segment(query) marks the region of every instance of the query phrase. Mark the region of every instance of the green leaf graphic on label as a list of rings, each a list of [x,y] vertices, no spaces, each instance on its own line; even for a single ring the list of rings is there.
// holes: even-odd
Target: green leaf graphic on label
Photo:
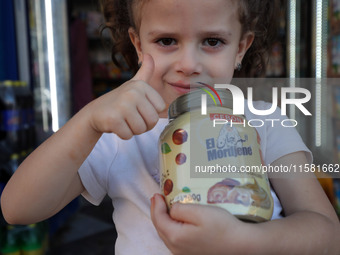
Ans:
[[[161,146],[161,150],[163,154],[167,154],[171,152],[170,146],[166,143],[163,143]]]
[[[190,193],[191,192],[190,188],[186,187],[183,187],[182,192],[186,193]]]

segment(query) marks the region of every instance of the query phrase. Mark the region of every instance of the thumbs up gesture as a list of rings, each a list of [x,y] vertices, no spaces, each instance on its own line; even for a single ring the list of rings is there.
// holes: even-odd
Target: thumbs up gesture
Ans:
[[[123,139],[129,139],[134,135],[141,134],[153,128],[159,120],[159,113],[165,110],[166,105],[163,99],[156,90],[151,87],[148,83],[149,83],[154,71],[154,61],[150,55],[145,54],[143,57],[143,63],[141,67],[134,77],[119,87],[91,102],[91,103],[83,109],[90,114],[90,124],[95,131],[102,133],[114,133]]]
[[[143,81],[147,83],[149,82],[153,74],[154,70],[154,62],[152,57],[148,54],[144,54],[143,56],[143,60],[142,64],[140,68],[133,78],[130,80],[139,80]]]

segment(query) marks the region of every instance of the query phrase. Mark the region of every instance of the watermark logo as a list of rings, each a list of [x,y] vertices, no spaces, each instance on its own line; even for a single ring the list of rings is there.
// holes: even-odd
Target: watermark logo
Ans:
[[[310,101],[311,97],[310,91],[304,88],[300,88],[282,87],[280,93],[281,91],[281,115],[287,115],[286,111],[287,105],[295,105],[305,116],[309,116],[313,115],[305,108],[304,104]],[[233,100],[233,115],[244,115],[245,113],[244,107],[245,97],[242,90],[235,85],[227,84],[215,84],[213,87],[204,83],[198,83],[210,89],[216,95],[220,102],[222,107],[222,102],[220,97],[215,89],[227,89],[231,92]],[[247,103],[249,111],[255,115],[260,116],[268,116],[276,111],[278,103],[278,88],[274,87],[272,90],[272,104],[269,109],[261,110],[255,108],[253,102],[253,88],[249,87],[247,90]],[[201,115],[207,115],[207,94],[211,97],[216,105],[217,105],[216,101],[214,97],[211,92],[204,88],[199,88],[203,91],[207,93],[201,95]],[[277,119],[267,119],[265,120],[258,119],[254,120],[248,120],[248,125],[255,127],[260,127],[264,125],[264,122],[270,121],[273,128],[275,122],[281,120]],[[295,120],[292,119],[280,121],[283,127],[294,127],[299,123]],[[288,94],[302,94],[305,96],[301,98],[288,98]],[[221,120],[214,120],[214,124],[225,124],[229,120],[223,119]],[[286,124],[288,120],[291,123]]]
[[[305,108],[304,104],[310,101],[311,97],[311,92],[304,88],[293,88],[285,87],[281,89],[281,115],[286,115],[286,111],[287,105],[294,105],[301,110],[302,113],[307,116],[313,115]],[[233,99],[233,114],[238,115],[244,115],[244,104],[245,98],[243,93],[241,89],[234,85],[226,84],[215,84],[214,89],[213,87],[203,83],[199,83],[211,89],[218,97],[222,106],[221,100],[216,90],[217,89],[227,89],[231,92]],[[277,108],[278,100],[278,88],[273,87],[272,104],[271,109],[261,110],[255,109],[253,103],[253,88],[248,87],[247,91],[248,97],[248,107],[251,113],[256,115],[265,116],[274,113]],[[202,115],[206,115],[206,111],[207,105],[206,96],[207,95],[203,94],[201,100],[201,109]],[[301,93],[305,95],[305,98],[289,98],[286,96],[290,93]],[[205,89],[201,88],[203,90],[212,97],[216,105],[215,100],[211,93]]]

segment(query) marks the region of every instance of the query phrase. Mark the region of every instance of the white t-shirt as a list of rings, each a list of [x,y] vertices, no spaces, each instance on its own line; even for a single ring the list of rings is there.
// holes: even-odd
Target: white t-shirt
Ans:
[[[158,235],[150,218],[150,199],[154,193],[160,193],[158,161],[158,139],[161,132],[168,123],[168,119],[160,119],[156,126],[150,131],[126,141],[121,139],[114,134],[103,134],[93,150],[80,168],[79,173],[83,184],[86,190],[82,195],[93,204],[98,205],[107,193],[112,200],[114,209],[113,216],[118,235],[116,243],[116,254],[143,254],[152,255],[171,254]],[[281,157],[292,152],[305,151],[308,159],[311,163],[312,158],[311,153],[305,145],[295,128],[285,128],[281,126],[281,121],[275,121],[275,128],[271,128],[272,122],[264,121],[265,126],[257,129],[261,139],[261,148],[265,163],[269,164]],[[276,194],[272,191],[274,202],[274,210],[272,219],[279,218],[282,208]],[[271,105],[259,101],[254,103],[255,109],[268,109]],[[254,116],[245,106],[245,115],[247,119],[265,119],[261,116]],[[286,119],[287,117],[281,116],[278,109],[274,114],[266,119]]]

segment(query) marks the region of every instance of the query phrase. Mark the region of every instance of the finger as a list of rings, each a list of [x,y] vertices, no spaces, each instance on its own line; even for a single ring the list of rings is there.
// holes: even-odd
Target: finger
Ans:
[[[133,135],[133,133],[128,125],[125,121],[121,121],[119,124],[114,127],[113,127],[115,131],[113,132],[118,135],[121,139],[126,140],[130,139]]]
[[[126,119],[127,124],[134,135],[138,135],[143,133],[147,131],[147,126],[144,119],[143,118],[140,114],[137,110],[135,114],[129,114]]]
[[[144,120],[145,125],[146,123],[147,130],[151,130],[157,123],[159,118],[158,113],[154,106],[147,100],[147,101],[142,102],[141,104],[137,106],[137,109],[140,115]]]
[[[171,245],[171,244],[168,239],[168,236],[171,231],[172,228],[168,228],[171,227],[174,222],[169,216],[167,212],[167,208],[162,196],[158,194],[155,194],[151,199],[151,208],[150,206],[151,219],[158,233],[158,234],[168,248],[170,249]]]
[[[141,80],[147,83],[150,81],[154,71],[154,61],[151,55],[147,54],[143,54],[143,60],[141,68],[140,68],[136,74],[132,79],[133,80]]]
[[[184,244],[188,245],[187,238],[193,236],[197,231],[197,227],[191,224],[186,224],[175,220],[170,217],[167,211],[167,207],[163,198],[160,194],[155,194],[151,201],[151,218],[154,225],[160,237],[164,242],[169,249],[174,250],[170,247],[174,248],[184,242]]]
[[[202,222],[206,216],[207,215],[212,215],[216,209],[220,209],[220,208],[209,206],[200,205],[192,204],[187,204],[175,203],[172,207],[170,211],[170,217],[175,220],[185,223],[191,224],[197,226],[201,225]]]
[[[158,223],[162,222],[171,223],[172,221],[167,211],[167,207],[165,202],[163,198],[160,194],[156,194],[152,197],[151,212],[151,219],[154,225],[157,227],[161,224]]]
[[[170,211],[170,215],[172,219],[183,222],[188,223],[195,225],[199,225],[200,219],[200,211],[203,209],[199,207],[194,205],[189,204],[185,204],[175,203],[172,207]]]
[[[138,72],[136,74],[132,79],[133,80],[139,80],[144,81],[148,86],[154,71],[154,65],[155,67],[154,61],[151,55],[147,54],[143,54],[143,60],[142,65]],[[154,107],[158,113],[165,111],[166,105],[163,99],[156,90],[150,86],[147,88],[147,92],[146,95],[148,99]]]
[[[150,89],[146,95],[146,96],[150,102],[159,114],[165,110],[166,106],[166,105],[163,99],[159,93],[157,91],[150,87]]]
[[[226,219],[230,218],[237,219],[226,210],[220,207],[216,206],[209,205],[193,204],[187,204],[175,203],[172,207],[170,211],[170,217],[175,220],[183,222],[191,225],[198,226],[202,225],[206,220],[208,214],[211,219],[217,218],[221,216],[221,214],[225,215]]]
[[[182,227],[182,223],[173,220],[169,215],[167,211],[167,207],[163,198],[160,194],[155,194],[152,200],[151,213],[151,217],[152,221],[156,228],[159,234],[162,238],[164,240],[163,238],[168,236],[174,233],[178,233]]]

